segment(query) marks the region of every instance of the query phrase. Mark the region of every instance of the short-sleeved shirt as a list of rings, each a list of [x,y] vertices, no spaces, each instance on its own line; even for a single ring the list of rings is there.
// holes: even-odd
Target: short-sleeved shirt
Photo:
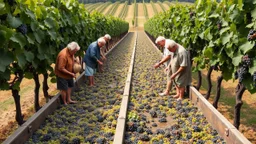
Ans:
[[[66,79],[70,79],[73,78],[71,75],[67,74],[61,70],[64,68],[68,71],[71,72],[73,72],[74,56],[70,54],[68,48],[65,48],[61,50],[58,55],[56,61],[55,68],[55,72],[56,76]]]
[[[101,59],[100,58],[100,47],[98,46],[98,42],[96,41],[92,43],[91,43],[88,48],[84,57],[83,60],[86,64],[88,66],[94,69],[97,68],[97,63],[98,65],[97,60]]]
[[[171,54],[173,53],[168,50],[168,46],[166,45],[165,44],[163,54],[163,58],[169,55],[173,55]],[[169,62],[170,64],[171,59],[170,59],[163,64],[166,66],[168,66]],[[169,39],[166,39],[166,41],[170,41]],[[168,42],[164,42],[166,43]]]
[[[171,64],[172,73],[173,73],[177,72],[180,67],[185,67],[185,69],[179,74],[175,77],[175,82],[176,80],[177,85],[182,87],[185,86],[190,85],[191,81],[191,68],[190,57],[188,51],[182,46],[178,44],[178,47],[174,53],[173,52]]]

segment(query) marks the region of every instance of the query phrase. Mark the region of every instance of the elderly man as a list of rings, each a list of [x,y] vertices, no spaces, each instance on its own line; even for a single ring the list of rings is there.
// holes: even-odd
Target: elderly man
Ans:
[[[171,60],[171,57],[172,53],[168,50],[166,46],[166,42],[170,41],[169,39],[165,39],[163,36],[159,36],[156,40],[155,43],[160,46],[163,47],[164,47],[163,56],[162,60],[154,65],[154,68],[158,68],[159,66],[163,64],[167,67],[169,64]],[[165,69],[165,71],[167,75],[167,83],[166,88],[164,92],[159,94],[160,96],[164,96],[169,95],[170,89],[171,91],[172,83],[172,82],[170,78],[171,74],[171,69],[169,68],[167,69]]]
[[[61,92],[61,97],[65,105],[69,104],[76,103],[76,101],[72,101],[70,97],[71,93],[71,90],[74,85],[74,83],[73,78],[76,76],[73,70],[74,60],[74,54],[80,49],[79,45],[75,42],[72,42],[68,44],[66,48],[62,49],[59,53],[56,60],[55,71],[55,73],[57,77],[57,90],[58,88]]]
[[[101,59],[100,59],[103,63],[104,64],[106,60],[105,54],[104,54],[108,49],[107,45],[110,40],[111,40],[111,36],[108,34],[107,34],[103,37],[102,38],[106,41],[106,45],[102,48],[101,49],[100,53],[101,51],[100,56],[101,54]],[[103,72],[103,65],[98,65],[98,68],[99,72]]]
[[[172,40],[166,42],[166,49],[167,47],[170,52],[173,52],[172,59],[172,60],[169,64],[169,66],[172,70],[172,74],[170,78],[176,83],[176,90],[177,94],[173,97],[176,98],[178,99],[176,100],[182,100],[184,96],[185,88],[188,84],[189,86],[191,82],[191,65],[188,51],[182,46],[174,41]]]
[[[99,38],[98,40],[90,44],[83,59],[83,60],[86,64],[85,72],[85,76],[88,76],[89,78],[89,86],[94,86],[95,84],[94,79],[94,75],[96,71],[97,66],[98,64],[101,65],[103,64],[101,60],[100,62],[100,50],[106,43],[106,42],[103,38]]]

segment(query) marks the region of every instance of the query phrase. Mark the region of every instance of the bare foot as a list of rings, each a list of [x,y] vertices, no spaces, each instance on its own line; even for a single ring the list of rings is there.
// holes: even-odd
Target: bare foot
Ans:
[[[169,95],[169,92],[165,92],[167,91],[164,92],[159,94],[161,96],[165,96]]]
[[[178,98],[177,101],[182,101],[183,99],[182,98]]]
[[[179,98],[179,95],[177,94],[172,97],[174,98]]]
[[[71,100],[67,103],[72,104],[76,104],[78,102],[76,101]]]

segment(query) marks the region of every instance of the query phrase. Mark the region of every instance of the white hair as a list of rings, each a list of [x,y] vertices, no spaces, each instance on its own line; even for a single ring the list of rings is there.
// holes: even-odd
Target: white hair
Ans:
[[[109,34],[105,34],[107,35],[103,36],[109,40],[111,39],[111,36]]]
[[[96,41],[98,41],[98,43],[104,44],[105,46],[106,42],[104,38],[100,38]]]
[[[168,40],[170,39],[166,40],[165,45],[166,48],[171,48],[177,44],[174,40]]]
[[[80,50],[80,47],[77,42],[72,42],[68,44],[67,47],[69,50],[73,51],[74,50],[78,50],[76,51]]]
[[[156,44],[161,41],[165,40],[165,37],[161,36],[159,36],[156,40],[155,42]]]

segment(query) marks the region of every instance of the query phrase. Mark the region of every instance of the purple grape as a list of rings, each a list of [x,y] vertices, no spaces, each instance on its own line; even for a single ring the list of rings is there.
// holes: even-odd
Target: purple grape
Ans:
[[[23,35],[27,34],[27,30],[28,32],[26,24],[23,24],[21,25],[17,28],[17,31],[23,34]]]

